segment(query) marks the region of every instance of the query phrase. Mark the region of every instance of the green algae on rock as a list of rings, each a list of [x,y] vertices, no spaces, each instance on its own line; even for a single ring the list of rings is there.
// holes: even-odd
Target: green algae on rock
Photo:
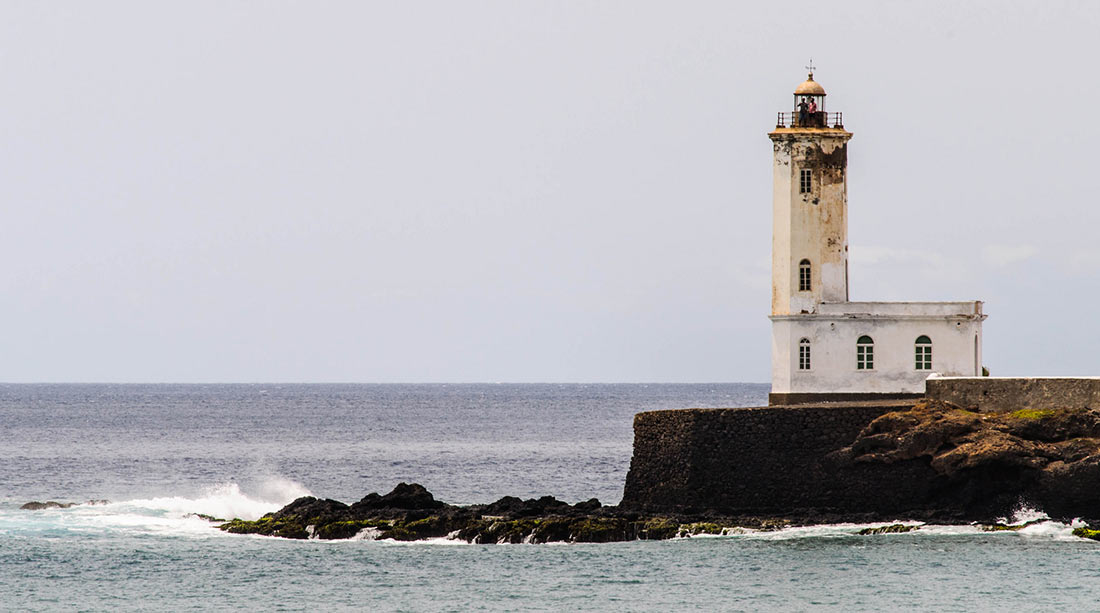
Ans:
[[[1100,530],[1091,529],[1086,527],[1078,527],[1071,532],[1075,536],[1087,539],[1100,541]]]
[[[268,536],[276,536],[294,539],[307,539],[309,535],[301,521],[294,519],[276,518],[269,516],[264,516],[257,520],[251,521],[234,519],[217,527],[229,533],[240,534],[258,534]]]

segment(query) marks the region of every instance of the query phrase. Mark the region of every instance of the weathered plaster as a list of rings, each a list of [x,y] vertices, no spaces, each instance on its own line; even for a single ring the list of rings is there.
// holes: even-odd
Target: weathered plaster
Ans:
[[[818,302],[847,300],[847,229],[846,144],[852,135],[842,129],[783,129],[771,133],[774,154],[773,173],[773,276],[772,315],[780,315],[813,311]],[[813,279],[810,291],[798,291],[798,264],[804,259],[810,260]],[[812,182],[810,193],[800,193],[800,178],[802,169],[811,170]]]

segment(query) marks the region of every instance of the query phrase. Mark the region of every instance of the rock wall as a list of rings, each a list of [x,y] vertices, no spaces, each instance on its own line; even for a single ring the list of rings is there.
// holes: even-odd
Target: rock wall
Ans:
[[[911,407],[913,402],[855,402],[843,405],[809,405],[761,408],[664,410],[640,413],[634,417],[634,452],[624,490],[623,507],[648,512],[685,513],[711,512],[729,515],[874,515],[927,510],[935,475],[927,460],[914,460],[889,464],[854,464],[829,456],[851,444],[867,424],[882,414]]]
[[[1044,377],[1019,378],[997,377],[936,377],[926,380],[926,397],[955,404],[961,407],[984,412],[1003,412],[1027,409],[1088,408],[1100,408],[1100,378]]]

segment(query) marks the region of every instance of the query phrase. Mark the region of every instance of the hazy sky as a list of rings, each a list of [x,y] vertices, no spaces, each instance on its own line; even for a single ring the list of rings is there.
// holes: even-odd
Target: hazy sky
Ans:
[[[994,374],[1100,374],[1100,206],[1100,59],[1097,52],[1100,3],[1090,2],[548,2],[2,2],[0,14],[0,258],[0,381],[769,381],[770,333],[771,144],[767,137],[812,56],[831,111],[843,111],[848,130],[852,300],[986,300],[985,361]]]

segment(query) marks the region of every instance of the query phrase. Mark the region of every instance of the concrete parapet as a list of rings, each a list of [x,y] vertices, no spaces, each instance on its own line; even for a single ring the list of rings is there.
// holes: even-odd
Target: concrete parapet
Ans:
[[[1029,409],[1100,408],[1100,377],[932,377],[926,380],[926,398],[945,401],[967,409],[985,412],[1006,412]]]

